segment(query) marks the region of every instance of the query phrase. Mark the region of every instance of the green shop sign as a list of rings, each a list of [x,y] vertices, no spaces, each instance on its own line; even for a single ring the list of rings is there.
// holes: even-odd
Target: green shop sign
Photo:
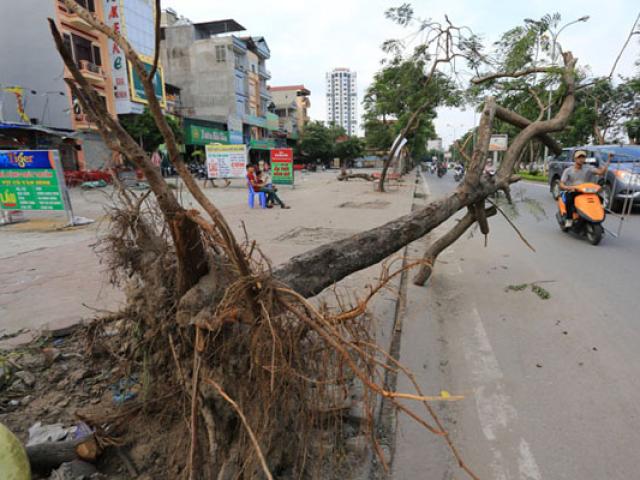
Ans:
[[[253,139],[250,142],[250,146],[252,149],[261,150],[270,150],[275,148],[275,140],[273,139],[261,139],[257,140]]]
[[[185,127],[185,143],[193,145],[205,145],[215,143],[229,144],[228,132],[226,131],[204,126],[191,124],[187,124]]]
[[[66,210],[65,193],[65,188],[57,151],[6,151],[0,153],[0,210],[23,210],[62,211]]]

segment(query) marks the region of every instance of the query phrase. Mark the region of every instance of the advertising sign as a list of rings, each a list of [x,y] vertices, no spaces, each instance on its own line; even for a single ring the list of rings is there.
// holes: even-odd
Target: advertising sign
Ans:
[[[293,160],[293,149],[275,149],[271,150],[271,164],[272,182],[276,184],[293,185],[294,181]]]
[[[228,132],[221,130],[205,126],[197,125],[190,123],[185,126],[185,143],[192,145],[206,145],[212,143],[221,143],[225,144],[229,143],[229,139]]]
[[[129,104],[130,100],[128,75],[127,70],[127,62],[124,53],[114,41],[110,39],[108,41],[109,56],[111,63],[111,68],[116,110],[118,114],[131,112]],[[104,0],[105,23],[119,33],[123,33],[123,12],[121,7],[120,0]]]
[[[132,100],[141,103],[147,103],[147,97],[140,78],[136,71],[130,65],[130,75]],[[161,66],[158,66],[153,79],[153,85],[155,94],[159,102],[163,108],[166,106],[166,98],[164,86],[163,70]],[[144,68],[147,73],[151,71],[153,64],[153,59],[149,58],[145,58],[141,56],[143,62]]]
[[[508,147],[508,134],[495,134],[491,136],[489,146],[489,151],[506,151]]]
[[[66,191],[57,151],[0,151],[0,210],[31,210],[62,211],[66,210],[65,195]]]
[[[215,179],[245,178],[246,174],[247,154],[246,145],[206,145],[206,161],[208,178]]]

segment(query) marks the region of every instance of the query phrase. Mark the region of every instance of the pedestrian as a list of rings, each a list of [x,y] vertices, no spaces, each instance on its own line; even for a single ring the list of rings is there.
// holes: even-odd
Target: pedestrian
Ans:
[[[274,203],[285,209],[289,209],[290,207],[284,204],[277,194],[273,186],[268,186],[259,179],[254,165],[249,164],[247,167],[247,179],[253,189],[256,193],[261,192],[266,194],[267,198],[267,208],[273,208]]]

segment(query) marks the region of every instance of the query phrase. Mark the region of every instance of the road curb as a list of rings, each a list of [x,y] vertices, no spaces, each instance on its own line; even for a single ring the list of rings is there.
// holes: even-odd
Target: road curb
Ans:
[[[376,438],[384,455],[389,470],[388,474],[376,455],[371,454],[371,465],[368,480],[380,480],[390,477],[393,470],[393,464],[395,453],[397,422],[397,412],[392,402],[385,398],[381,402],[376,413]],[[400,276],[398,293],[396,297],[392,327],[392,336],[390,344],[389,354],[393,360],[399,361],[401,348],[403,321],[407,298],[407,290],[409,273],[406,269],[409,245],[403,248],[402,272]],[[398,375],[392,360],[386,361],[388,368],[385,373],[384,388],[388,391],[396,391]],[[418,166],[416,173],[415,186],[412,193],[413,199],[410,211],[416,210],[416,193],[420,185],[421,173]]]

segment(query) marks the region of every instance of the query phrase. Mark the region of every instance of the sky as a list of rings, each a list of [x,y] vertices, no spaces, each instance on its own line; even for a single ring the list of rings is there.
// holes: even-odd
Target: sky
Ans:
[[[385,55],[379,47],[388,38],[407,38],[411,31],[399,27],[385,18],[384,11],[409,0],[270,0],[214,1],[192,0],[162,0],[163,9],[169,7],[194,22],[233,18],[247,29],[246,34],[265,37],[271,51],[271,58],[266,64],[272,75],[270,86],[304,84],[311,92],[311,119],[326,121],[326,103],[325,74],[338,66],[349,68],[358,73],[358,97],[359,103]],[[418,0],[412,3],[416,16],[441,21],[446,13],[454,24],[468,26],[488,44],[498,39],[503,32],[521,23],[524,18],[537,19],[548,13],[561,13],[563,25],[585,15],[591,16],[587,22],[569,26],[557,38],[563,50],[571,50],[578,59],[579,66],[588,65],[594,75],[608,75],[614,60],[631,30],[633,21],[640,11],[638,0],[530,0],[526,2],[495,0],[451,0],[447,2]],[[447,146],[457,136],[474,126],[476,118],[472,107],[465,109],[440,109],[435,123],[437,132]],[[640,57],[640,34],[632,39],[617,67],[616,74],[629,75],[639,70],[633,63]],[[359,104],[358,117],[362,116],[363,110]]]

